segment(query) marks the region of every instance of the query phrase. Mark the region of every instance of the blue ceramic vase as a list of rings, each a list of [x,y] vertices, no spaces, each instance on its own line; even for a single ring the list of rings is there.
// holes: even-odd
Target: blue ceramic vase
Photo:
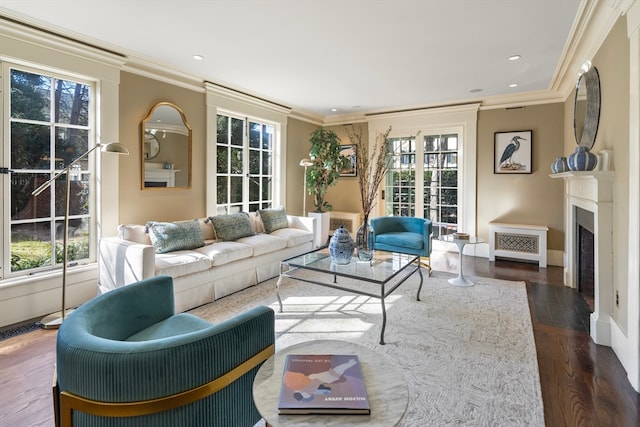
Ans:
[[[587,147],[582,146],[578,146],[574,152],[569,156],[568,161],[568,166],[571,171],[591,171],[596,167],[597,163],[597,156],[589,151]]]
[[[569,166],[568,166],[566,157],[557,157],[555,161],[551,164],[552,173],[561,173],[565,172],[569,170]]]
[[[329,251],[332,262],[339,264],[349,264],[354,254],[354,243],[348,231],[341,225],[339,228],[335,230],[333,235],[330,240],[329,247]]]

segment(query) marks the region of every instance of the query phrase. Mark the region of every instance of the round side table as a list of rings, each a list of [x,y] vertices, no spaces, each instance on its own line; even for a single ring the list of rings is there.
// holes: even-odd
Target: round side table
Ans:
[[[437,238],[442,241],[456,244],[458,248],[459,254],[459,260],[458,277],[448,280],[449,283],[455,286],[459,286],[464,287],[472,286],[475,284],[463,276],[463,254],[464,246],[468,244],[476,245],[475,244],[483,243],[484,240],[471,235],[468,239],[460,239],[456,238],[452,235],[442,235]]]
[[[280,350],[263,364],[254,379],[253,388],[254,401],[259,412],[270,427],[291,426],[319,427],[355,425],[371,427],[387,427],[397,425],[404,415],[408,404],[408,386],[403,373],[396,363],[383,354],[350,342],[334,340],[317,340],[297,344]],[[283,374],[284,363],[287,354],[356,354],[360,361],[371,410],[371,415],[278,415],[278,403]]]

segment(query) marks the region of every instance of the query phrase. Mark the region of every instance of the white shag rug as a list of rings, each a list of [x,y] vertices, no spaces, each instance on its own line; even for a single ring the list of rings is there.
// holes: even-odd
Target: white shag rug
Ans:
[[[276,313],[276,351],[300,342],[321,339],[335,339],[351,341],[385,354],[399,365],[404,372],[409,389],[409,404],[400,426],[544,426],[544,415],[536,353],[525,283],[475,277],[470,277],[477,285],[464,288],[452,286],[446,281],[454,275],[435,271],[429,278],[423,268],[425,278],[421,293],[421,301],[416,301],[419,277],[416,273],[386,298],[387,320],[384,345],[379,344],[382,317],[380,300],[285,278],[280,290],[285,312],[280,313],[275,290],[276,278],[194,309],[190,312],[215,323],[233,316],[257,305],[269,305]],[[378,292],[378,285],[368,284],[369,289]]]

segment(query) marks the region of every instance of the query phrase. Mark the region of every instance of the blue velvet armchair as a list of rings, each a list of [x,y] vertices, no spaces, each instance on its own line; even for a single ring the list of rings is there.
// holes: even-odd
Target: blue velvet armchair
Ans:
[[[169,426],[252,426],[261,419],[252,399],[252,383],[260,365],[275,352],[274,313],[270,308],[260,306],[215,325],[187,313],[176,314],[174,310],[173,283],[169,276],[157,276],[101,295],[81,306],[62,323],[57,335],[57,377],[54,386],[54,404],[57,422],[64,426],[150,427]]]
[[[373,237],[374,249],[379,250],[417,255],[421,256],[421,263],[431,272],[430,264],[432,225],[431,220],[422,218],[412,217],[389,216],[376,218],[369,220],[373,229]]]

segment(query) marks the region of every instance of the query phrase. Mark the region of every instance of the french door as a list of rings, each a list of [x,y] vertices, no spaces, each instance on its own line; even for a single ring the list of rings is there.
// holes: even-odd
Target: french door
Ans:
[[[390,149],[391,166],[385,178],[385,209],[384,214],[388,216],[415,216],[431,219],[434,237],[455,232],[458,228],[458,219],[459,203],[458,199],[459,175],[459,135],[455,133],[438,133],[428,132],[424,135],[414,136],[399,136],[390,138]]]

